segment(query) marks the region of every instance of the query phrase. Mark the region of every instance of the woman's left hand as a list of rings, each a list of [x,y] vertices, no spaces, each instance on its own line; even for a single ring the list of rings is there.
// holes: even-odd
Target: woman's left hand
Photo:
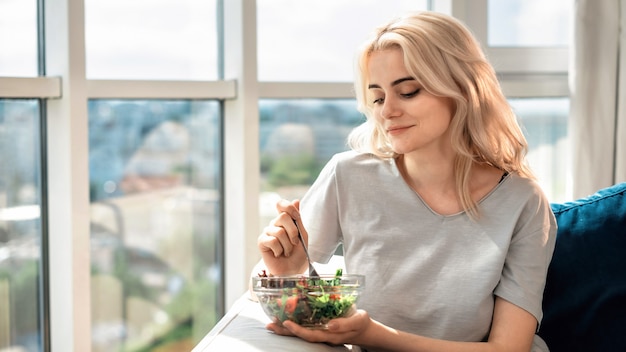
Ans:
[[[496,297],[492,327],[487,342],[465,342],[444,340],[426,337],[396,330],[370,318],[367,312],[363,310],[357,310],[352,316],[334,319],[329,322],[328,330],[313,330],[302,327],[290,321],[284,322],[282,326],[275,323],[268,324],[267,328],[281,335],[297,336],[309,342],[322,342],[334,345],[350,344],[369,349],[382,349],[390,351],[451,351],[530,351],[537,322],[532,314],[500,297]]]
[[[291,321],[287,321],[283,322],[282,326],[276,323],[271,323],[266,326],[268,329],[279,335],[292,336],[297,336],[309,342],[322,342],[335,345],[348,344],[359,344],[359,341],[372,322],[367,312],[363,310],[356,310],[356,312],[348,317],[338,318],[331,320],[328,324],[328,330],[318,330],[305,328]]]

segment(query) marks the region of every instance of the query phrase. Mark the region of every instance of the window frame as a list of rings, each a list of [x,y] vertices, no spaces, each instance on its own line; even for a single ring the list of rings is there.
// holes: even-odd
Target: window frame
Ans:
[[[224,308],[228,309],[247,289],[249,272],[259,258],[256,246],[259,224],[258,196],[259,192],[259,127],[258,100],[263,99],[286,98],[354,98],[352,82],[258,82],[257,77],[256,0],[219,0],[223,12],[221,45],[223,50],[221,79],[216,81],[183,81],[89,80],[85,74],[85,53],[84,0],[46,0],[44,4],[45,76],[20,78],[0,77],[0,98],[35,98],[45,102],[45,110],[47,165],[46,175],[49,216],[48,232],[49,288],[50,350],[69,351],[89,351],[91,347],[89,224],[87,103],[89,99],[217,99],[223,103],[224,179]],[[565,48],[486,48],[486,52],[495,67],[506,95],[513,98],[536,97],[565,97],[569,95],[567,70],[569,50]],[[487,43],[487,0],[433,0],[429,3],[434,10],[449,13],[466,22],[481,42]]]
[[[488,0],[452,0],[452,15],[464,21],[482,45],[487,57],[494,67],[499,77],[504,93],[511,98],[538,97],[569,97],[568,73],[569,65],[569,48],[565,47],[492,47],[488,46]]]

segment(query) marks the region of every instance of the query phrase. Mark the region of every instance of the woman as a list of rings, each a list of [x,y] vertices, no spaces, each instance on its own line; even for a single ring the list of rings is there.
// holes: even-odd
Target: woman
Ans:
[[[339,244],[343,244],[346,272],[366,275],[366,286],[355,315],[331,321],[328,331],[308,330],[286,321],[283,325],[269,324],[267,328],[281,335],[295,335],[309,341],[352,344],[368,351],[548,351],[545,343],[535,334],[542,316],[542,299],[547,269],[554,249],[556,226],[549,204],[524,160],[527,143],[500,88],[494,72],[471,33],[456,19],[442,14],[423,12],[407,15],[379,28],[359,53],[355,87],[359,108],[368,120],[350,135],[349,141],[352,151],[338,154],[328,163],[301,202],[282,200],[277,206],[279,214],[259,237],[258,244],[264,266],[274,275],[304,273],[308,267],[292,218],[298,221],[313,261],[327,262]]]

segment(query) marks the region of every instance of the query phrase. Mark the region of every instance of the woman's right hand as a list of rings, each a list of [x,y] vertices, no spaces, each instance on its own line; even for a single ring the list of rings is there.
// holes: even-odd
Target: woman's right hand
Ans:
[[[272,275],[289,275],[300,274],[304,272],[308,266],[305,253],[298,237],[298,229],[294,223],[294,219],[297,222],[304,240],[308,243],[308,235],[300,219],[299,206],[299,199],[292,202],[282,199],[276,205],[278,216],[272,220],[259,237],[257,242],[264,264]]]

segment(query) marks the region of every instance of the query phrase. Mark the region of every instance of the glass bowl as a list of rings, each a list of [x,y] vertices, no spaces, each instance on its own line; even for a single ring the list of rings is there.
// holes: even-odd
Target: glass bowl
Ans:
[[[252,277],[252,284],[253,291],[267,316],[273,321],[281,323],[285,321],[290,320],[302,326],[313,329],[326,329],[328,322],[332,319],[350,315],[353,311],[353,305],[357,302],[365,283],[365,276],[355,274],[342,274],[338,272],[336,275],[321,275],[317,277],[295,276]]]

